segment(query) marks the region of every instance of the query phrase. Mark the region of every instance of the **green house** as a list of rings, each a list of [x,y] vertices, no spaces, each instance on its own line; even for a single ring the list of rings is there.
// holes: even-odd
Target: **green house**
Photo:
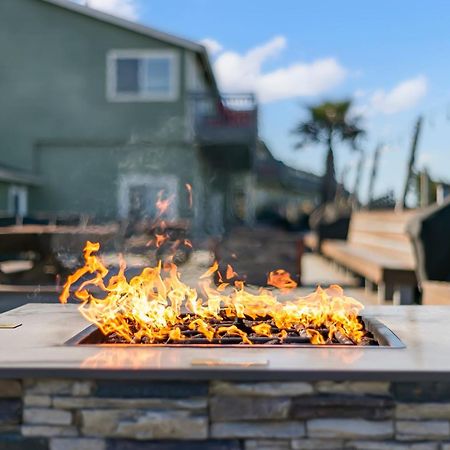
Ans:
[[[239,221],[251,221],[253,213],[246,196],[251,184],[251,171],[257,134],[257,107],[253,95],[223,95],[219,92],[206,50],[202,45],[64,0],[0,0],[0,214],[39,217],[87,216],[94,222],[150,217],[155,214],[155,203],[159,197],[172,200],[166,215],[169,220],[188,219],[197,233],[217,233]],[[193,195],[191,204],[186,184],[192,186]]]

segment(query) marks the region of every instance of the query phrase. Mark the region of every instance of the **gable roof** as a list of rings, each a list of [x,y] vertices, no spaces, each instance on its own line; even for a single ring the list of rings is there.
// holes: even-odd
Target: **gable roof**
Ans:
[[[197,53],[215,90],[218,91],[216,80],[211,65],[206,47],[200,43],[157,30],[151,27],[145,26],[129,20],[100,11],[87,6],[81,5],[69,0],[38,0],[89,17],[93,19],[113,25],[127,30],[136,33],[191,51]]]

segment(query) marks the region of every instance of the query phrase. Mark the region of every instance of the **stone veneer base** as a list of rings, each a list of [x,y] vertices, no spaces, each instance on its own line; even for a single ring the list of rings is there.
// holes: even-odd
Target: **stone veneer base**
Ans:
[[[34,379],[0,380],[0,449],[65,450],[233,450],[357,449],[378,450],[387,449],[450,450],[450,382],[334,382],[328,381],[306,382],[288,382],[170,381]]]

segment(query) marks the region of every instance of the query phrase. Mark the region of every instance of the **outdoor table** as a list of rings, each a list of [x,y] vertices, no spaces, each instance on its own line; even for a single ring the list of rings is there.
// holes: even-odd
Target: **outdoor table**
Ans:
[[[55,281],[55,276],[65,271],[57,254],[66,253],[79,254],[86,240],[97,241],[104,244],[111,241],[118,234],[118,224],[109,224],[107,225],[76,226],[42,225],[20,225],[0,227],[0,259],[6,260],[31,251],[34,255],[33,267],[27,271],[22,273],[21,281],[32,284],[51,280]],[[14,283],[18,277],[14,274],[1,273],[1,283]],[[27,254],[27,259],[31,257]]]

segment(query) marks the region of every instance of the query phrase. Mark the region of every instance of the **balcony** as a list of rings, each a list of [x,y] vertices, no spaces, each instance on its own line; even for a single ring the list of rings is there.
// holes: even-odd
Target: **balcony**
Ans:
[[[196,140],[202,145],[209,146],[220,146],[224,145],[231,146],[246,146],[253,147],[257,138],[257,105],[253,94],[227,94],[219,96],[208,94],[191,94],[193,126]]]

